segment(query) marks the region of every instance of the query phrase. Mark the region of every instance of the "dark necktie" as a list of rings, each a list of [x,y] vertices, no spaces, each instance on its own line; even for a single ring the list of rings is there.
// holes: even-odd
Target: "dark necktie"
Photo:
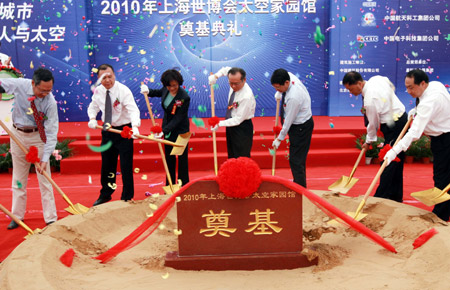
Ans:
[[[365,96],[361,95],[362,97],[363,105],[363,109],[364,113],[363,111],[364,122],[364,126],[367,127],[369,123],[366,113],[364,105],[364,97]]]
[[[104,121],[103,130],[107,130],[108,129],[106,124],[109,124],[109,126],[112,126],[111,121],[112,123],[112,107],[111,100],[109,92],[109,90],[108,89],[106,93],[105,108],[105,116]]]
[[[230,97],[226,113],[225,119],[227,119],[231,118],[231,111],[233,107],[234,97],[235,99],[235,93],[234,90]]]
[[[281,103],[280,106],[280,110],[281,122],[283,125],[284,121],[284,117],[285,119],[284,113],[285,115],[284,105],[286,92],[283,92],[282,95]]]
[[[33,111],[33,115],[38,128],[39,134],[41,139],[45,144],[46,142],[46,137],[44,127],[41,119],[40,119],[38,111],[34,102],[34,101],[35,100],[31,101],[31,108]]]

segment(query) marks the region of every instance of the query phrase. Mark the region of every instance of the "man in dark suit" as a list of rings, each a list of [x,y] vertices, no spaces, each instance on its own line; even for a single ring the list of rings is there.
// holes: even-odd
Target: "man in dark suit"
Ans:
[[[162,108],[164,112],[161,135],[164,134],[165,139],[174,142],[177,140],[178,135],[189,132],[190,129],[189,124],[188,111],[190,103],[190,98],[186,90],[181,89],[184,80],[180,72],[174,69],[169,69],[162,74],[161,81],[164,87],[160,89],[149,89],[145,84],[141,85],[141,93],[148,93],[148,97],[160,97]],[[183,185],[189,183],[188,158],[188,150],[184,150],[183,154],[178,156],[178,177],[182,182]],[[176,184],[175,172],[176,164],[176,157],[170,154],[173,147],[165,144],[165,157],[173,184]],[[170,184],[166,178],[166,185]]]

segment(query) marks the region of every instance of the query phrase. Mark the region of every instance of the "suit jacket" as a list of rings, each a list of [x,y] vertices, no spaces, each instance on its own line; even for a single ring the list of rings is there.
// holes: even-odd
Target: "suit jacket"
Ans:
[[[164,112],[163,122],[162,125],[162,129],[165,135],[170,134],[169,139],[176,139],[177,135],[189,132],[190,126],[188,115],[188,111],[190,103],[190,98],[187,92],[180,86],[177,94],[170,103],[167,108],[164,108],[164,103],[169,93],[169,91],[165,87],[161,89],[153,90],[150,89],[148,96],[151,97],[161,97],[161,105]]]

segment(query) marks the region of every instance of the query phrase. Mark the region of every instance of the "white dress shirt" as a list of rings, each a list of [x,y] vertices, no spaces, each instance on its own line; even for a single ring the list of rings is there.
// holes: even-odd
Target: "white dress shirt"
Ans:
[[[137,106],[131,90],[126,86],[115,80],[114,86],[109,91],[112,107],[112,122],[111,126],[122,126],[131,123],[133,127],[139,127],[141,122],[140,117],[140,112]],[[94,94],[88,108],[88,113],[89,119],[95,119],[100,110],[102,113],[102,120],[104,121],[105,114],[104,109],[105,111],[106,88],[102,85],[101,85],[95,89]]]
[[[234,101],[237,105],[237,107],[231,109],[231,118],[219,122],[219,127],[231,127],[240,125],[243,122],[254,117],[255,110],[256,104],[255,98],[251,89],[247,83],[245,83],[242,89],[236,92],[235,91]],[[233,91],[230,87],[228,98],[227,105]]]
[[[416,115],[409,130],[402,139],[393,149],[397,154],[402,151],[406,151],[412,142],[420,138],[423,133],[429,136],[438,136],[444,133],[450,132],[450,113],[447,111],[450,107],[450,95],[448,91],[442,83],[435,81],[429,82],[428,86],[419,98],[420,102],[416,109]]]
[[[26,129],[36,128],[37,125],[33,114],[28,114],[31,106],[29,98],[34,96],[33,88],[31,79],[17,78],[6,78],[1,80],[1,86],[5,89],[6,93],[15,95],[12,116],[13,124],[19,128]],[[34,102],[38,111],[43,113],[46,117],[42,120],[47,140],[45,144],[41,161],[48,162],[49,159],[54,150],[57,143],[57,135],[59,126],[58,109],[56,101],[52,93],[51,92],[43,98],[35,98]]]
[[[367,127],[367,133],[366,142],[369,143],[377,141],[377,134],[380,124],[386,124],[391,125],[403,115],[405,111],[405,107],[398,98],[395,93],[395,88],[388,78],[381,76],[374,76],[364,83],[365,84],[362,90],[362,94],[364,97],[364,105],[369,123]]]
[[[284,140],[292,124],[299,125],[304,123],[309,120],[312,116],[311,105],[311,99],[309,93],[306,88],[300,80],[292,73],[288,72],[290,79],[290,84],[285,96],[284,104],[280,105],[284,106],[284,112],[285,118],[282,129],[278,135],[277,139]]]

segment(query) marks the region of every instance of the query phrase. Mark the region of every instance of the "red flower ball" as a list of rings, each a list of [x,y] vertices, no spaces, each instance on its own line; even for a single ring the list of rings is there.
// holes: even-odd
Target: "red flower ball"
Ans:
[[[126,126],[124,126],[122,132],[121,131],[121,136],[124,138],[130,139],[131,138],[133,133],[130,127]]]
[[[274,134],[277,135],[280,133],[281,129],[281,127],[279,126],[274,126],[273,129]]]
[[[219,189],[228,197],[243,199],[253,194],[259,187],[261,183],[261,171],[257,163],[251,159],[246,157],[240,157],[236,159],[231,158],[221,165],[217,178],[217,182],[219,185]]]
[[[380,150],[379,154],[379,158],[378,156],[380,162],[383,162],[384,160],[384,158],[387,152],[391,149],[392,149],[391,145],[387,144]],[[400,159],[397,157],[392,161],[396,162],[400,162]]]
[[[157,124],[156,126],[152,126],[150,130],[151,132],[155,134],[160,133],[162,132],[162,128]]]
[[[28,154],[26,154],[26,161],[31,163],[35,163],[40,162],[40,160],[38,156],[38,151],[37,147],[33,146],[30,146]]]
[[[208,121],[209,126],[213,127],[217,125],[220,121],[218,117],[216,116],[209,118]]]

